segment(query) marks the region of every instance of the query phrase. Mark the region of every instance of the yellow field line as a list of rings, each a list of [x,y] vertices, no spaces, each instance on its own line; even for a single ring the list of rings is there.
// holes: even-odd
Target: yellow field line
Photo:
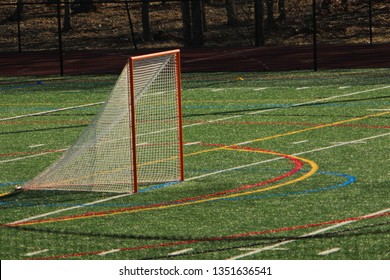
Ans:
[[[313,127],[309,127],[304,129],[297,130],[288,132],[265,137],[259,138],[252,140],[244,142],[246,143],[254,143],[263,141],[292,135],[305,132],[319,129],[329,127],[336,126],[345,123],[363,120],[366,119],[390,114],[390,111],[385,111],[387,112],[382,112],[378,113],[350,119],[319,125]],[[242,143],[238,143],[236,144],[228,145],[210,149],[202,150],[203,151],[194,152],[187,155],[195,155],[214,151],[221,150],[227,148],[231,146],[238,146],[242,145]]]
[[[136,213],[146,211],[165,209],[182,206],[193,205],[208,202],[238,197],[267,191],[285,186],[302,181],[313,175],[317,172],[319,168],[317,164],[313,161],[304,158],[288,155],[288,156],[299,160],[308,164],[312,167],[308,172],[301,176],[292,180],[274,185],[264,188],[221,196],[202,199],[191,201],[183,202],[181,203],[173,202],[170,204],[161,205],[153,207],[148,208],[144,208],[132,209],[115,212],[106,212],[96,213],[96,215],[84,216],[71,216],[63,218],[40,220],[25,222],[20,225],[16,224],[11,226],[25,226],[37,224],[48,223],[53,223],[63,221],[68,221],[84,219],[92,218],[97,217],[103,217],[116,215],[123,214]],[[239,149],[234,149],[234,151],[252,152],[263,153],[271,154],[281,156],[282,154],[277,152],[267,151],[262,151]],[[232,149],[227,148],[228,151]]]
[[[304,158],[294,157],[305,162],[311,165],[311,170],[306,174],[300,177],[290,181],[265,188],[258,190],[235,194],[227,195],[229,196],[218,197],[183,203],[183,204],[166,205],[154,208],[149,208],[129,210],[128,212],[112,213],[106,215],[112,215],[126,213],[131,213],[150,210],[170,208],[178,206],[196,204],[204,202],[216,200],[236,197],[265,191],[273,189],[298,182],[303,180],[313,175],[318,169],[318,165],[314,162]],[[296,134],[328,127],[330,127],[345,123],[363,120],[366,119],[390,114],[390,111],[373,114],[349,119],[320,125],[303,129],[288,132],[265,137],[255,139],[250,141],[246,141],[245,143],[254,143],[258,142],[292,135]],[[233,144],[191,153],[185,156],[191,156],[219,150],[229,149],[229,147],[243,145],[243,143],[239,143],[237,144]]]

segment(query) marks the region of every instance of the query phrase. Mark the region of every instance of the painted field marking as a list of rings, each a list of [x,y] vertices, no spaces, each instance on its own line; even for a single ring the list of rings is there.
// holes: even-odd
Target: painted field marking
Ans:
[[[344,120],[331,123],[322,124],[307,128],[274,135],[268,136],[247,141],[231,145],[229,146],[240,146],[250,144],[267,140],[279,138],[293,135],[309,131],[321,129],[323,128],[335,126],[346,123],[353,122],[376,117],[390,114],[390,111],[384,112],[363,116]],[[213,151],[221,150],[230,147],[228,146],[214,148],[212,149],[208,149],[192,153],[191,155],[201,154]],[[359,141],[363,141],[367,139],[371,139],[371,136],[363,139],[357,140]],[[389,133],[384,133],[386,134],[379,135],[379,137],[389,135]],[[355,141],[351,141],[349,142],[345,142],[351,144],[357,142]]]
[[[390,108],[386,108],[384,109],[365,109],[368,111],[390,111]]]
[[[308,141],[310,140],[300,140],[302,141],[293,142],[293,144],[296,144],[294,145],[299,144],[310,142]]]
[[[136,251],[153,249],[167,247],[179,246],[183,245],[194,244],[204,242],[217,242],[223,240],[233,240],[238,239],[244,237],[257,236],[282,232],[286,232],[316,227],[321,227],[327,225],[333,225],[341,223],[348,221],[358,221],[368,219],[376,218],[385,217],[390,215],[390,209],[386,209],[379,212],[383,212],[382,214],[366,216],[350,217],[339,220],[332,220],[308,224],[298,225],[273,229],[269,229],[255,232],[248,232],[237,234],[221,236],[217,236],[199,239],[193,239],[163,243],[152,244],[148,245],[144,245],[133,247],[128,247],[120,248],[120,250],[124,252],[129,251]],[[104,251],[90,251],[88,252],[81,252],[71,253],[63,255],[59,255],[51,256],[40,258],[33,258],[39,260],[66,259],[91,255],[97,255]],[[281,243],[288,243],[291,241],[287,240],[287,241]],[[277,247],[274,248],[277,250]]]
[[[66,151],[66,149],[62,149],[60,150],[50,151],[36,154],[27,156],[21,157],[5,160],[1,160],[0,163],[0,164],[5,163],[7,163],[22,160],[26,159],[33,158],[49,154],[53,153],[62,152]]]
[[[390,208],[387,208],[374,213],[372,213],[359,217],[359,219],[353,219],[339,222],[328,227],[324,228],[305,234],[301,235],[300,238],[315,236],[327,231],[352,223],[365,219],[372,217],[373,217],[386,213],[390,211]],[[272,250],[283,245],[285,245],[292,242],[300,240],[301,239],[290,239],[292,240],[288,240],[271,245],[260,248],[247,253],[234,256],[229,258],[229,260],[235,260],[239,259],[263,252],[264,251]]]
[[[170,256],[177,256],[188,252],[193,251],[193,248],[189,248],[185,249],[173,252],[167,255]]]
[[[355,141],[355,142],[351,144],[367,144],[367,142],[365,141]],[[331,142],[331,144],[342,144],[347,142]]]
[[[35,148],[44,146],[46,144],[35,144],[37,145],[32,145],[28,147],[30,148]]]
[[[322,255],[321,256],[330,254],[338,251],[342,249],[338,247],[334,247],[336,248],[329,249],[318,253],[318,255]]]
[[[295,89],[297,90],[303,90],[311,88],[306,86],[304,87],[299,87]]]
[[[287,251],[291,249],[286,248],[282,248],[278,247],[278,248],[271,249],[274,251]],[[237,250],[242,251],[252,251],[257,248],[240,248]]]
[[[339,89],[346,89],[352,87],[350,86],[340,86]]]
[[[89,206],[103,202],[104,202],[115,199],[120,198],[131,195],[127,193],[126,194],[122,194],[104,199],[95,201],[93,202],[75,206],[61,209],[47,213],[45,213],[31,217],[27,218],[14,222],[9,223],[8,225],[12,225],[16,223],[24,222],[41,218],[67,211],[74,210],[72,209],[77,209],[82,207]]]
[[[23,256],[32,256],[47,252],[50,250],[48,249],[44,249],[42,250],[36,251],[28,253],[27,253]]]
[[[311,101],[300,103],[293,104],[280,107],[261,110],[248,113],[241,115],[236,115],[203,122],[196,123],[183,126],[183,128],[185,128],[195,126],[227,120],[241,117],[247,115],[255,115],[268,112],[284,109],[307,105],[314,104],[334,99],[350,96],[381,90],[390,88],[390,84],[389,86],[379,87],[381,88],[376,88],[360,91],[333,96],[325,98],[316,99]]]
[[[98,254],[100,256],[106,256],[104,255],[115,253],[121,251],[120,249],[111,249],[113,250],[104,251]]]
[[[268,87],[262,87],[260,88],[255,88],[252,90],[257,91],[262,91],[268,89]]]
[[[185,146],[196,145],[202,142],[198,141],[196,142],[190,142],[183,145]]]
[[[94,217],[110,216],[129,213],[136,213],[144,211],[150,211],[164,209],[188,205],[193,205],[206,202],[248,195],[249,194],[262,192],[274,189],[304,180],[313,175],[318,171],[318,165],[314,162],[307,159],[286,155],[271,151],[254,151],[252,152],[266,153],[280,156],[281,157],[290,159],[294,161],[297,160],[309,164],[311,168],[308,172],[301,176],[292,180],[267,187],[243,192],[232,192],[232,189],[228,192],[212,194],[168,202],[155,205],[151,205],[121,209],[117,209],[109,211],[94,213],[90,213],[59,218],[55,218],[43,220],[36,220],[36,219],[72,209],[79,208],[84,206],[87,204],[62,209],[17,221],[5,224],[8,226],[22,226],[43,223],[48,223],[81,219],[86,219]],[[253,185],[246,185],[239,188],[237,191],[245,190],[251,188]],[[278,177],[278,180],[285,178],[289,172],[284,175]],[[268,184],[272,182],[268,180],[260,183]],[[258,184],[254,184],[253,187],[261,186]],[[240,149],[229,148],[233,150],[242,150]],[[196,177],[192,177],[191,179],[199,178],[200,176]],[[125,194],[120,196],[132,195],[130,194]],[[274,182],[275,178],[270,180]],[[242,149],[243,152],[248,150]],[[106,200],[112,199],[111,197]]]
[[[10,117],[2,118],[1,117],[0,122],[5,121],[23,118],[28,117],[36,116],[40,116],[48,114],[55,112],[59,112],[63,111],[70,110],[87,107],[95,106],[104,104],[104,102],[96,102],[98,103],[93,103],[75,106],[71,107],[55,109],[50,110],[46,111],[28,114]]]
[[[225,89],[223,88],[216,88],[218,89],[214,89],[210,90],[213,92],[217,92],[222,91]]]
[[[321,125],[313,127],[306,129],[294,131],[287,133],[257,139],[236,144],[237,146],[246,144],[281,137],[316,129],[333,126],[342,123],[364,119],[382,115],[389,114],[389,112],[381,113],[351,119],[328,124]],[[390,88],[390,84],[389,86],[377,88],[361,91],[325,98],[319,99],[313,101],[302,103],[295,104],[280,108],[276,108],[250,113],[253,114],[258,113],[262,113],[268,111],[272,111],[284,108],[290,108],[303,105],[312,104],[341,97],[349,96],[354,95]],[[61,212],[70,210],[76,208],[83,207],[81,206],[75,206],[77,207],[66,208],[52,212],[50,212],[11,223],[10,224],[23,222],[33,220],[37,218],[44,217]],[[297,155],[319,151],[332,148],[341,146],[349,143],[353,143],[356,141],[352,141],[341,144],[336,144],[331,146],[320,148],[315,149],[295,154]],[[186,127],[210,123],[218,121],[225,120],[233,118],[241,117],[243,115],[238,115],[229,117],[216,120],[212,120],[208,121],[185,126]],[[228,146],[205,150],[200,152],[196,152],[188,155],[194,155],[224,149],[230,147]],[[384,134],[378,135],[358,140],[357,141],[379,138],[385,136],[390,135],[390,133],[386,133]],[[95,204],[100,203],[100,201],[96,201],[84,205],[91,205]],[[11,160],[0,161],[0,163],[3,163],[16,160],[15,159]],[[117,198],[122,196],[107,198],[105,201]],[[10,118],[0,119],[0,121],[7,120]],[[20,159],[28,158],[34,156],[28,156]],[[209,176],[215,174],[211,173]]]
[[[329,146],[314,149],[307,151],[296,153],[292,155],[294,156],[301,155],[309,153],[321,151],[338,147],[355,143],[356,142],[365,141],[387,136],[390,136],[390,133],[386,133],[382,134],[346,142],[340,143]],[[62,212],[70,210],[77,208],[84,207],[80,205],[74,207],[66,208],[52,212],[48,212],[37,216],[31,217],[21,220],[10,223],[8,225],[16,224],[30,221]],[[219,171],[209,173],[187,179],[185,180],[188,181],[206,177],[225,172],[238,169],[236,166],[235,168],[231,168]],[[223,146],[225,147],[220,147],[212,149],[205,150],[198,152],[192,153],[185,156],[187,156],[199,154],[213,151],[218,150],[229,148],[229,146]],[[242,168],[253,166],[256,164],[278,160],[280,158],[275,158],[257,163],[254,163],[242,166]],[[101,202],[99,201],[89,203],[84,205],[91,205],[96,204]],[[249,144],[260,140],[256,139],[252,141],[248,141],[244,142]],[[103,201],[114,199],[118,197],[123,197],[121,196],[113,197],[107,199]],[[243,143],[240,143],[235,146],[243,145]],[[227,198],[232,196],[222,197],[218,198]],[[130,194],[126,194],[122,196],[129,195]],[[249,193],[245,193],[246,196]]]

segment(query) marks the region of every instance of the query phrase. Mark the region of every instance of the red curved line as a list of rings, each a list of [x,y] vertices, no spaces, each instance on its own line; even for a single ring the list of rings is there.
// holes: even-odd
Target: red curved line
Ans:
[[[6,226],[20,226],[32,224],[37,224],[41,223],[52,222],[82,218],[93,217],[105,216],[106,215],[137,210],[144,209],[156,208],[168,205],[179,204],[190,201],[195,201],[203,199],[225,195],[231,193],[235,193],[240,191],[265,185],[270,184],[285,178],[291,176],[299,171],[303,167],[303,162],[296,158],[295,157],[284,154],[277,153],[272,151],[254,148],[237,146],[225,146],[230,149],[237,149],[250,151],[255,152],[260,152],[269,153],[283,157],[289,160],[295,164],[294,168],[288,172],[276,177],[260,182],[253,184],[244,185],[240,187],[234,189],[192,197],[189,197],[177,200],[164,202],[156,204],[146,205],[131,207],[109,210],[110,211],[94,212],[89,212],[82,214],[52,218],[20,222],[20,223],[9,224]],[[220,146],[225,147],[224,145],[218,144],[214,146]],[[208,145],[207,143],[202,145]]]

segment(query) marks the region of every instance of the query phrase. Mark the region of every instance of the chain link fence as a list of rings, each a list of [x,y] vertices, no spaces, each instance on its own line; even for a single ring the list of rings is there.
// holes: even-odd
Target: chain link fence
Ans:
[[[71,51],[104,50],[121,50],[155,48],[200,47],[242,47],[265,46],[308,45],[313,43],[313,33],[319,44],[359,44],[386,43],[390,42],[390,2],[386,0],[183,0],[144,0],[2,0],[0,4],[0,52],[48,51],[62,48],[64,52]]]

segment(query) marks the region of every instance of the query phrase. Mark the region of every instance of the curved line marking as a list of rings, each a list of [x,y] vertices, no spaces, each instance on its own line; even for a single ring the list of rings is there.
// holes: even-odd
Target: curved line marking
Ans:
[[[248,191],[238,193],[236,192],[269,184],[282,179],[299,171],[303,164],[299,164],[299,168],[295,167],[293,170],[287,173],[269,180],[261,182],[255,184],[245,185],[235,189],[194,197],[190,197],[170,202],[165,202],[158,204],[119,209],[102,212],[89,212],[84,214],[39,220],[35,220],[5,224],[5,226],[21,226],[62,221],[68,221],[72,220],[115,215],[129,213],[136,213],[146,211],[171,208],[180,206],[191,205],[218,200],[237,197],[266,191],[289,185],[303,180],[315,174],[318,170],[318,165],[314,162],[310,160],[294,156],[282,154],[277,152],[254,149],[255,148],[243,148],[236,146],[232,146],[227,149],[232,149],[242,151],[249,151],[277,155],[292,160],[297,165],[299,161],[309,164],[311,168],[307,173],[299,177],[289,181],[270,186],[265,188]]]

